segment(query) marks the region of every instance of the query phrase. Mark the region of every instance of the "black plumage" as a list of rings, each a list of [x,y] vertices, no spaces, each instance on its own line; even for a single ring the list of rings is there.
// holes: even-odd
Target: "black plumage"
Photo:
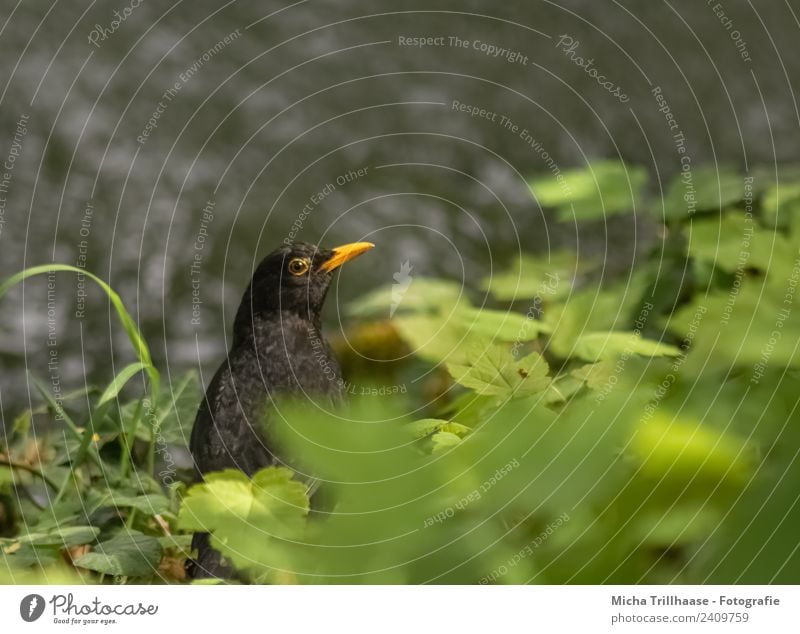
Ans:
[[[278,455],[269,438],[269,408],[273,397],[291,395],[306,398],[340,400],[343,387],[340,368],[321,331],[321,311],[335,268],[372,247],[371,243],[354,243],[328,251],[303,242],[276,249],[259,264],[244,295],[234,321],[231,350],[211,381],[197,414],[189,443],[199,480],[205,473],[230,468],[238,469],[249,475],[276,462],[292,464],[292,457]],[[230,570],[222,563],[220,555],[210,547],[208,534],[196,534],[192,545],[199,553],[186,569],[193,578],[230,576]]]

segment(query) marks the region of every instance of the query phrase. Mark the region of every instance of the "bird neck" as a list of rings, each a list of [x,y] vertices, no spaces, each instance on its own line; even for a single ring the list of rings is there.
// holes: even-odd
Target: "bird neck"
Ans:
[[[236,347],[243,344],[248,345],[267,339],[278,337],[284,340],[290,332],[296,337],[306,337],[310,339],[322,339],[322,332],[321,319],[319,315],[301,314],[291,310],[273,310],[266,313],[252,313],[243,306],[236,315],[233,331],[233,346]]]

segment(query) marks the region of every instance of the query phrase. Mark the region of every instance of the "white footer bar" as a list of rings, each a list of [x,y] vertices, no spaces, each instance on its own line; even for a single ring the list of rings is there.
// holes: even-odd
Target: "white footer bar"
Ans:
[[[369,586],[0,586],[0,620],[3,632],[104,632],[190,632],[194,634],[234,634],[244,628],[248,631],[279,633],[298,632],[408,634],[412,627],[421,632],[446,631],[461,634],[498,631],[541,632],[557,628],[590,632],[781,632],[800,625],[800,586]]]

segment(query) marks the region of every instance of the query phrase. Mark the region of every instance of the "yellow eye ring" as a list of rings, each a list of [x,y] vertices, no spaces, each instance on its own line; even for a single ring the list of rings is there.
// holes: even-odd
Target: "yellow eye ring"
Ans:
[[[310,264],[308,260],[304,258],[293,258],[288,265],[288,270],[292,275],[296,276],[300,276],[305,274],[310,268]]]

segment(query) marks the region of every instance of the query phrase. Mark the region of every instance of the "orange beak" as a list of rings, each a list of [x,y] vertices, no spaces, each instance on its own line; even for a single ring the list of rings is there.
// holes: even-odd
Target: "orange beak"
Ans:
[[[367,251],[374,248],[375,244],[368,242],[356,242],[337,247],[333,249],[333,255],[319,267],[321,271],[331,272],[346,262],[355,258]]]

